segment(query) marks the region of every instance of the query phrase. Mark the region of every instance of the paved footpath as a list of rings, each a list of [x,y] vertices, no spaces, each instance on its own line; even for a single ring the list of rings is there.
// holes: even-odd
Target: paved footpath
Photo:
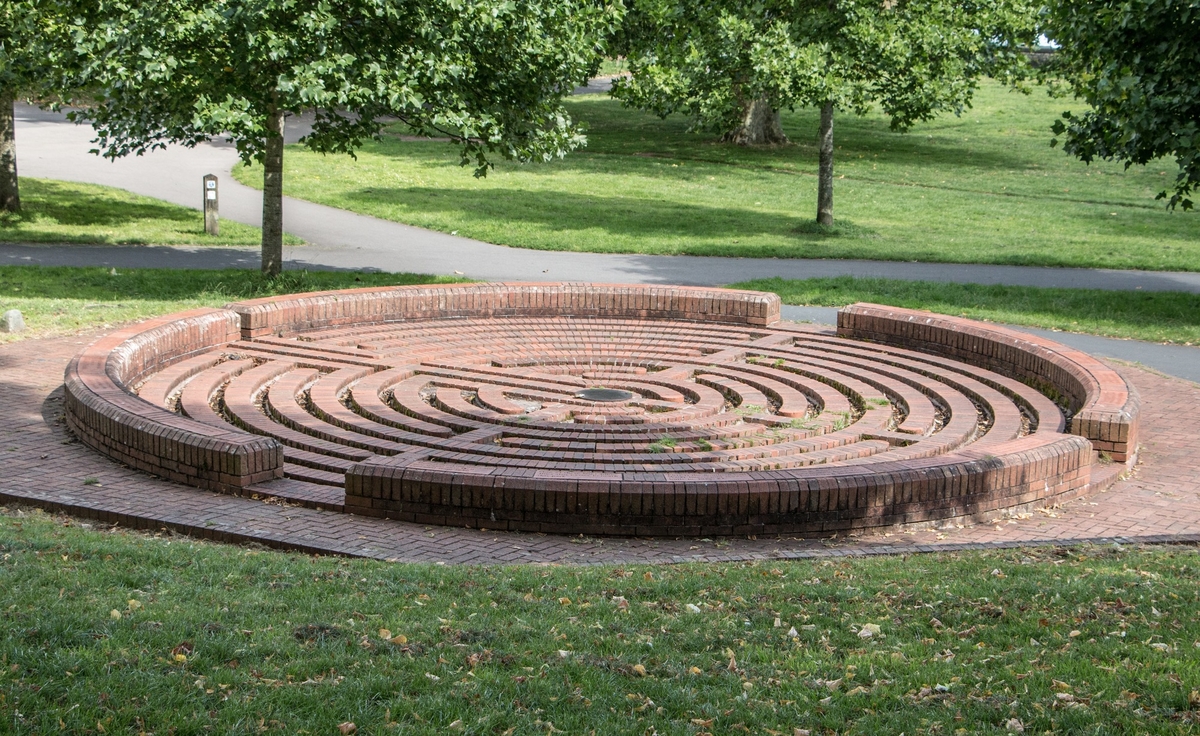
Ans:
[[[289,549],[400,561],[475,564],[539,563],[543,564],[662,563],[949,551],[1039,544],[1200,542],[1200,476],[1196,472],[1200,443],[1194,420],[1200,413],[1200,385],[1125,366],[1114,366],[1138,387],[1143,401],[1141,461],[1131,476],[1104,492],[1021,518],[963,528],[911,529],[834,539],[601,539],[432,527],[355,516],[210,493],[162,481],[105,459],[70,438],[61,421],[61,377],[67,361],[97,334],[22,341],[0,346],[0,406],[5,407],[5,421],[0,427],[0,503],[29,504],[149,530],[169,528],[197,536],[235,542],[251,541]]]

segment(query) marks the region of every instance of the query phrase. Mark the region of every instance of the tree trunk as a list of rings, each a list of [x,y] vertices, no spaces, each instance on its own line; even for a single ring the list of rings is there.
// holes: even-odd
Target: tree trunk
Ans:
[[[821,109],[819,133],[819,162],[817,223],[824,226],[833,226],[833,162],[834,156],[833,133],[833,115],[834,109],[832,103],[826,103]]]
[[[0,211],[17,212],[21,209],[20,204],[16,154],[14,95],[6,90],[0,90]]]
[[[271,110],[268,114],[267,123],[267,133],[264,160],[264,178],[262,224],[262,274],[273,278],[281,273],[283,261],[283,163],[284,141],[283,135],[284,115],[282,111]]]
[[[742,121],[738,128],[725,134],[722,140],[740,145],[788,144],[789,140],[782,130],[779,111],[771,108],[769,101],[765,97],[746,102]]]

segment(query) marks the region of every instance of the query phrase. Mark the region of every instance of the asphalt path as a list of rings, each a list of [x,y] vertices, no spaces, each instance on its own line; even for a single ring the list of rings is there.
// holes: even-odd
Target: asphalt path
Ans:
[[[498,281],[536,280],[655,284],[718,285],[761,277],[806,278],[847,275],[941,282],[1200,293],[1200,273],[838,260],[771,259],[605,254],[525,250],[491,244],[382,220],[296,199],[285,198],[285,230],[307,241],[305,246],[285,247],[286,269],[403,271],[436,274],[459,274],[476,279]],[[91,153],[91,127],[73,125],[59,114],[20,104],[17,108],[18,165],[22,176],[93,183],[120,188],[197,209],[202,206],[201,181],[205,173],[219,176],[221,217],[256,226],[261,224],[261,192],[234,181],[230,173],[239,160],[234,147],[222,142],[205,143],[190,149],[177,146],[111,162]],[[194,268],[258,268],[258,249],[219,247],[0,245],[0,264]],[[1200,382],[1200,349],[1029,329],[1097,355],[1138,362],[1169,374]],[[831,323],[833,310],[787,307],[785,318]],[[302,117],[288,120],[286,139],[293,143],[308,131],[308,121]]]

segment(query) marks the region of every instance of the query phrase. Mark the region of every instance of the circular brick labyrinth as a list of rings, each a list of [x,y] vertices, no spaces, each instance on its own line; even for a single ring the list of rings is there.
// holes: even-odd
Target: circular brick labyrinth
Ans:
[[[120,389],[119,407],[138,421],[105,417],[156,439],[152,454],[141,439],[96,430],[95,407],[71,382],[87,384],[87,352],[67,372],[71,426],[89,443],[128,463],[199,486],[270,495],[321,507],[427,523],[579,533],[686,534],[817,532],[986,513],[1086,491],[1113,473],[1092,475],[1097,448],[1123,461],[1131,431],[1087,426],[1116,401],[1127,414],[1136,401],[1117,374],[1064,348],[1032,361],[1036,345],[1007,346],[1005,355],[981,337],[974,342],[988,368],[962,359],[963,319],[940,327],[949,343],[937,354],[883,343],[929,347],[930,339],[879,330],[904,323],[860,309],[839,335],[777,321],[778,302],[770,295],[678,289],[657,308],[635,301],[652,293],[647,287],[471,286],[423,290],[453,295],[420,303],[414,288],[289,297],[208,310],[159,323],[88,349],[104,359],[104,376]]]
[[[322,331],[215,351],[157,374],[140,386],[138,395],[204,423],[232,425],[278,439],[284,446],[286,476],[342,488],[346,470],[371,456],[418,452],[428,461],[511,468],[602,471],[687,471],[774,470],[832,463],[886,461],[935,455],[976,443],[986,448],[1037,432],[1044,415],[1052,433],[1061,430],[1063,416],[1049,399],[1028,387],[989,372],[902,351],[887,351],[822,335],[672,322],[510,318],[409,324]],[[211,364],[192,378],[176,385],[178,377],[200,364]],[[588,400],[591,390],[606,390],[617,396]]]

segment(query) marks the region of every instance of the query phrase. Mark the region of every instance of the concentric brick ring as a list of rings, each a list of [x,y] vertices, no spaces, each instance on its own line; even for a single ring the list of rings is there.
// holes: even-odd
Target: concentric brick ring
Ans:
[[[1008,358],[988,349],[990,368],[962,360],[953,344],[937,354],[888,345],[888,333],[871,334],[873,344],[847,338],[899,322],[863,307],[846,313],[842,335],[778,321],[774,295],[707,290],[567,285],[473,285],[317,294],[254,302],[155,325],[107,354],[106,375],[169,427],[228,442],[258,442],[240,472],[211,472],[230,461],[220,454],[145,468],[168,476],[184,467],[185,482],[417,522],[576,533],[654,534],[808,533],[987,513],[1083,492],[1092,486],[1093,445],[1066,432],[1068,419],[1093,416],[1111,371],[1067,351],[1042,362],[1057,369],[1027,375],[1035,345],[1018,345]],[[87,412],[73,410],[73,425],[85,440],[95,436]],[[137,454],[92,441],[127,462]],[[891,342],[930,343],[910,335]]]

